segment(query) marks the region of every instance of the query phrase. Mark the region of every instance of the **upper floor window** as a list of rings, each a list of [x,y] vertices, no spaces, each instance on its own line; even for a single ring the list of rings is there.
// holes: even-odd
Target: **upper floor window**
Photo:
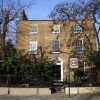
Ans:
[[[37,45],[37,41],[29,41],[28,48],[28,52],[31,54],[37,54],[37,50],[38,46]]]
[[[38,33],[38,25],[32,25],[32,26],[30,30],[29,34],[34,34]]]
[[[53,30],[52,33],[60,33],[60,25],[53,25],[52,30]]]
[[[73,41],[73,47],[76,53],[83,53],[84,49],[84,45],[83,41],[84,43],[83,39],[77,39]]]
[[[83,32],[83,31],[82,27],[78,24],[77,24],[73,26],[73,31],[74,33],[78,33]]]
[[[60,41],[58,40],[54,40],[53,39],[52,44],[53,53],[59,53],[60,51]]]

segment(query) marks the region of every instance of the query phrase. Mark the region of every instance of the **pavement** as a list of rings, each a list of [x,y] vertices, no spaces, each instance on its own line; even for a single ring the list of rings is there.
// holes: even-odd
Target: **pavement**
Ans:
[[[63,93],[56,93],[58,94],[54,94],[47,96],[37,96],[39,95],[35,96],[18,96],[6,95],[2,95],[0,96],[0,100],[100,100],[100,93],[90,94],[85,94],[71,95],[71,97],[68,96]]]

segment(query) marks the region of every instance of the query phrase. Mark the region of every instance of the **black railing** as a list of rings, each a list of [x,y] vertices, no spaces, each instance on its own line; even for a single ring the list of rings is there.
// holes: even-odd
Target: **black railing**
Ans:
[[[51,82],[46,80],[34,78],[29,78],[31,77],[27,78],[23,77],[25,76],[19,75],[8,75],[4,74],[6,75],[2,74],[4,75],[0,75],[0,86],[7,86],[20,87],[25,87],[29,86],[27,87],[36,86],[43,86],[41,87],[45,86],[43,87],[47,86],[50,86],[51,84]]]
[[[0,74],[0,86],[7,86],[22,87],[28,87],[26,86],[31,87],[32,86],[33,87],[38,86],[36,87],[43,86],[41,87],[45,86],[44,87],[48,86],[51,87],[51,86],[56,87],[63,85],[63,86],[68,87],[69,86],[69,82],[67,81],[62,82],[52,81],[46,80],[46,79],[42,77],[43,78],[37,77],[32,76],[34,77],[28,77],[27,75],[27,77],[22,75],[8,74]],[[75,82],[70,82],[70,86],[72,87],[83,86],[81,87],[85,86],[83,87],[90,86],[100,86],[100,82],[98,82],[98,83],[93,81],[92,77],[91,76],[91,80],[89,83],[88,81],[83,83]]]

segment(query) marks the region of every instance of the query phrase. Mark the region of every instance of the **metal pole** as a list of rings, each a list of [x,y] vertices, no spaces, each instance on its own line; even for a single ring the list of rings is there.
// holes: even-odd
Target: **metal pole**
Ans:
[[[3,0],[1,2],[1,14],[2,20],[1,29],[1,33],[3,33],[3,20],[4,22],[3,15]]]
[[[7,93],[9,96],[10,92],[9,83],[10,79],[9,68],[8,66],[7,68],[7,85],[8,89]]]
[[[70,91],[70,67],[69,70],[69,98],[71,96]]]
[[[70,56],[69,59],[69,98],[71,96],[70,91]]]

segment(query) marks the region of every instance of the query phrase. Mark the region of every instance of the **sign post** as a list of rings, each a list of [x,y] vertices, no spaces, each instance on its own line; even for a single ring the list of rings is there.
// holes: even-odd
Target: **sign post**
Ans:
[[[71,96],[70,85],[70,71],[71,69],[75,69],[78,68],[78,58],[69,58],[69,98]]]
[[[78,59],[76,58],[70,58],[70,68],[73,69],[78,68]]]

